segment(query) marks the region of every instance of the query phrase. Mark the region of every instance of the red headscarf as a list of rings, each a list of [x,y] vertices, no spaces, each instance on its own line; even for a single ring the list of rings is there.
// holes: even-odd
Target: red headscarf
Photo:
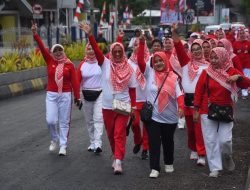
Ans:
[[[224,39],[219,40],[219,42],[223,43],[224,47],[227,51],[228,52],[231,59],[235,57],[236,56],[233,51],[232,43],[227,39],[223,38]]]
[[[191,59],[189,64],[188,65],[188,74],[191,81],[193,81],[195,78],[199,70],[199,68],[201,65],[208,64],[208,63],[205,59],[203,54],[203,50],[202,53],[202,58],[200,59],[195,59],[191,53]],[[194,44],[198,44],[201,48],[202,50],[202,46],[203,40],[199,39],[195,39],[197,40],[194,40],[191,46],[191,50]]]
[[[236,39],[238,41],[243,41],[247,40],[247,36],[245,31],[244,28],[240,28],[238,31]],[[243,39],[241,39],[239,33],[242,31],[244,31],[244,35]]]
[[[55,81],[58,87],[58,93],[60,94],[62,93],[63,85],[63,79],[64,75],[63,77],[64,64],[69,63],[73,64],[72,63],[72,62],[68,59],[64,53],[63,57],[61,59],[57,59],[52,53],[52,58],[53,56],[54,61],[58,63],[56,67],[55,74]],[[53,52],[54,48],[58,46],[64,51],[64,49],[61,44],[56,44],[52,47],[52,51],[50,52]]]
[[[146,84],[146,80],[144,76],[141,72],[139,68],[140,67],[137,67],[136,72],[136,77],[137,81],[142,89],[144,89]],[[147,46],[145,43],[144,50],[144,59],[145,63],[147,63],[150,57],[150,54]],[[138,63],[137,59],[137,55],[138,49],[137,50],[133,50],[132,54],[129,59],[136,64]],[[139,38],[136,38],[134,45],[137,43],[139,43]]]
[[[133,68],[128,64],[123,45],[121,43],[117,42],[116,42],[112,44],[110,48],[110,69],[111,67],[110,74],[110,78],[113,88],[114,91],[117,92],[122,92],[128,85],[131,77],[133,73]],[[115,62],[114,58],[113,57],[112,51],[116,45],[122,48],[123,53],[123,57],[121,62]]]
[[[158,97],[158,112],[161,113],[169,103],[169,96],[175,98],[176,95],[175,90],[176,81],[178,77],[173,71],[170,71],[169,67],[170,63],[166,56],[164,52],[155,52],[153,55],[153,63],[154,61],[155,56],[158,56],[162,58],[165,64],[165,66],[164,70],[160,72],[155,70],[155,82],[159,90],[165,77],[168,75],[166,80],[162,88]]]
[[[233,67],[233,65],[231,61],[228,53],[226,49],[222,47],[217,47],[211,50],[213,51],[210,52],[213,52],[218,56],[220,65],[220,68],[216,69],[213,68],[211,64],[209,64],[209,66],[207,69],[207,74],[216,81],[222,86],[227,89],[232,93],[232,100],[235,101],[237,100],[237,88],[235,83],[233,84],[228,83],[227,80],[229,79],[229,75],[227,72],[227,70],[231,67]]]
[[[214,38],[210,38],[212,39],[209,39],[210,44],[212,45],[213,43],[210,41],[214,41],[216,45],[217,48],[218,40]],[[213,45],[212,48],[214,48]]]

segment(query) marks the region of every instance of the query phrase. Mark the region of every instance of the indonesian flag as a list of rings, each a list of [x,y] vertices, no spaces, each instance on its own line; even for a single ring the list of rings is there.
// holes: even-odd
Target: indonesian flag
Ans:
[[[115,12],[113,11],[111,12],[110,12],[109,25],[111,25],[112,26],[114,22],[115,16]]]
[[[126,19],[130,18],[129,17],[129,10],[128,5],[127,5],[125,10],[123,14],[123,18]]]
[[[179,12],[184,12],[185,2],[185,0],[179,0]]]
[[[103,7],[100,20],[100,26],[104,25],[104,16],[106,13],[106,0],[105,2],[104,0]]]
[[[76,11],[74,17],[74,22],[78,23],[79,21],[79,17],[81,13],[81,10],[84,6],[84,0],[79,0],[79,1],[77,5]]]

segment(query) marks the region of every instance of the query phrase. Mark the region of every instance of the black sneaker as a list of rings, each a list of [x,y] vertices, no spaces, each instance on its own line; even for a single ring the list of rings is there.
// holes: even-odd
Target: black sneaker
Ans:
[[[147,150],[143,150],[141,156],[142,161],[143,160],[147,160],[148,158],[148,151]]]
[[[94,152],[94,149],[90,148],[86,149],[89,151],[87,152]]]
[[[98,154],[102,152],[102,150],[99,146],[98,148],[96,148],[94,152],[96,153],[94,154]]]
[[[136,154],[140,151],[141,145],[142,144],[136,144],[133,149],[133,153]]]

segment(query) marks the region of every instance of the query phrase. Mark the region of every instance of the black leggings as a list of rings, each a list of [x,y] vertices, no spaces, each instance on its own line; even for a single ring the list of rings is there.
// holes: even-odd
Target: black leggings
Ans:
[[[172,124],[160,123],[153,120],[153,121],[146,126],[148,131],[149,140],[149,144],[150,164],[150,168],[155,170],[160,171],[160,156],[161,142],[163,146],[163,151],[164,161],[165,165],[172,165],[174,160],[174,134],[177,124],[178,123]]]

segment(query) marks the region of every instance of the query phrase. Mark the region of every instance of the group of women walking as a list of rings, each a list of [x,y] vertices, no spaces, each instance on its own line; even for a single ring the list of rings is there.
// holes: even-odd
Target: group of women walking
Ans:
[[[103,55],[96,42],[89,25],[83,22],[78,26],[88,35],[88,42],[85,49],[85,56],[76,70],[71,62],[65,57],[63,45],[56,44],[48,51],[37,34],[37,26],[33,23],[32,30],[42,54],[46,60],[48,71],[48,82],[46,100],[46,118],[51,138],[50,151],[56,150],[58,143],[60,147],[59,154],[66,155],[67,141],[69,130],[72,99],[72,90],[74,93],[75,103],[80,109],[83,104],[87,129],[89,134],[90,142],[87,150],[98,154],[102,153],[102,140],[103,128],[105,127],[113,157],[112,166],[114,174],[122,174],[126,143],[126,129],[128,121],[132,120],[132,130],[134,134],[134,153],[138,153],[142,145],[142,159],[147,159],[149,150],[150,173],[149,178],[158,178],[161,168],[160,160],[161,144],[163,148],[164,171],[171,174],[174,170],[174,136],[179,118],[185,117],[187,128],[188,141],[187,145],[190,150],[190,160],[196,160],[197,166],[206,166],[206,156],[210,172],[209,177],[218,177],[220,171],[224,168],[232,171],[235,166],[233,160],[232,149],[233,108],[237,98],[237,92],[239,88],[246,89],[250,86],[250,81],[242,72],[241,58],[237,57],[230,42],[224,36],[220,39],[196,39],[189,45],[181,41],[176,31],[176,26],[173,26],[172,38],[165,38],[163,42],[159,39],[152,40],[152,55],[149,51],[143,35],[135,39],[131,56],[127,59],[122,42],[122,32],[117,41],[111,44],[109,55]],[[140,118],[141,111],[149,101],[152,106],[152,115],[150,121],[143,123]],[[59,121],[59,135],[56,127],[57,121]],[[84,97],[80,101],[80,88]],[[250,59],[250,45],[247,53]],[[242,47],[236,44],[236,49]],[[241,51],[237,50],[239,56]],[[244,73],[248,73],[247,69]]]

